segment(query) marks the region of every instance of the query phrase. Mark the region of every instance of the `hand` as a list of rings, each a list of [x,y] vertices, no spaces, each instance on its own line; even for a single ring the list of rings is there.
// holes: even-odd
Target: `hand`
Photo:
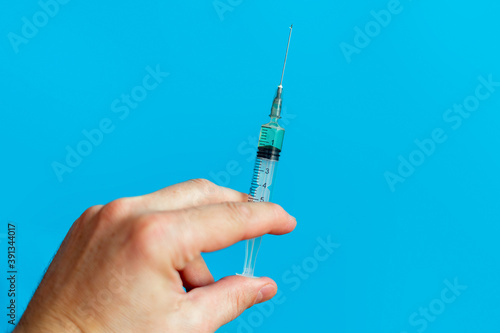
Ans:
[[[269,278],[250,278],[239,276],[229,276],[215,282],[200,253],[209,252],[225,248],[239,241],[267,234],[286,234],[294,229],[296,221],[279,206],[271,203],[246,203],[248,195],[215,185],[205,180],[192,180],[143,196],[115,200],[104,206],[95,206],[86,210],[72,226],[14,332],[212,332],[235,318],[252,305],[269,300],[277,291],[277,284]]]

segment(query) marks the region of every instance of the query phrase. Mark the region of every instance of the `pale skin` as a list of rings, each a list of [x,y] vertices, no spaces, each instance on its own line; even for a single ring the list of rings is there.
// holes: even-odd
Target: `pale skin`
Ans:
[[[248,203],[246,194],[217,186],[205,180],[197,179],[174,185],[144,196],[118,199],[103,206],[94,206],[86,210],[75,222],[68,233],[14,332],[19,333],[40,332],[213,332],[238,316],[247,308],[270,299],[276,294],[277,284],[268,277],[252,278],[231,275],[216,282],[200,254],[210,252],[225,248],[239,241],[267,234],[285,235],[296,227],[296,220],[275,203]]]

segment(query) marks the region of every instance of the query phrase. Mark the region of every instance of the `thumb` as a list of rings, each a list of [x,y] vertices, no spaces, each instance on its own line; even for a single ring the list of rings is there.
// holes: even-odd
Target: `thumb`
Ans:
[[[194,289],[187,294],[191,305],[191,309],[196,315],[196,317],[204,321],[204,326],[214,331],[223,325],[233,320],[254,304],[260,303],[270,299],[277,293],[277,284],[271,279],[266,277],[258,278],[252,278],[240,276],[229,276],[207,286]]]

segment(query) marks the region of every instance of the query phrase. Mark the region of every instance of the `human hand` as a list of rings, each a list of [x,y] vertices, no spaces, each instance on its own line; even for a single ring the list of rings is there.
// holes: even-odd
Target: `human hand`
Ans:
[[[14,332],[212,332],[235,318],[252,305],[269,300],[277,291],[277,284],[269,278],[251,278],[239,276],[229,276],[215,282],[200,253],[222,249],[242,240],[269,234],[286,234],[294,229],[296,221],[279,206],[271,203],[246,203],[248,195],[215,185],[205,180],[193,180],[175,185],[144,196],[118,199],[103,206],[94,206],[86,210],[74,223],[49,267],[42,281]]]

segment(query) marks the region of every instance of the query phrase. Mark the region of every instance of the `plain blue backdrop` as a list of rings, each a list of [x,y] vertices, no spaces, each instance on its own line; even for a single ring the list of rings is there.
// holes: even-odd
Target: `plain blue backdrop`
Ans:
[[[122,1],[88,2],[75,0],[47,9],[53,16],[39,14],[43,9],[36,0],[0,3],[0,133],[2,145],[0,234],[2,271],[2,325],[6,325],[6,238],[8,220],[17,224],[19,314],[24,309],[72,222],[90,205],[103,204],[120,197],[145,194],[177,182],[202,177],[247,193],[252,173],[255,138],[267,117],[279,78],[290,24],[294,27],[284,82],[285,140],[273,199],[297,218],[298,226],[290,236],[265,236],[259,255],[256,274],[274,277],[281,291],[275,301],[246,311],[240,319],[221,328],[220,332],[297,332],[308,331],[349,332],[500,332],[499,201],[500,88],[494,84],[485,87],[481,80],[500,81],[499,1],[487,0],[470,2],[417,0],[335,1]],[[216,279],[242,271],[244,244],[204,256]],[[53,163],[66,164],[67,149],[84,149],[86,155],[58,178]],[[103,120],[109,130],[97,146],[86,146],[84,132],[98,128]],[[166,72],[154,89],[145,92],[140,87],[149,70]],[[463,102],[474,111],[452,119],[449,109]],[[128,107],[119,99],[133,91],[141,101]],[[436,129],[447,139],[431,145],[428,140]],[[427,143],[426,151],[419,150],[415,140]],[[327,241],[335,244],[317,249]],[[24,26],[35,21],[39,27]]]

